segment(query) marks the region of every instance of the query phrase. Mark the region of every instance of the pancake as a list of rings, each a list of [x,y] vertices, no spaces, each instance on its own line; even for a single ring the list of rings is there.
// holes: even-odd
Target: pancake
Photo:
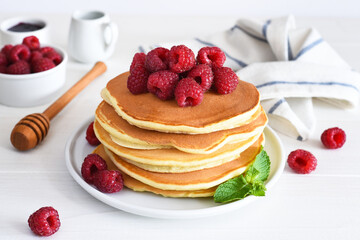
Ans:
[[[144,192],[150,192],[161,195],[165,197],[206,197],[213,196],[217,186],[208,189],[189,191],[162,190],[145,184],[137,180],[122,172],[124,183],[125,186],[135,191]],[[117,170],[121,172],[114,164],[105,152],[104,148],[101,143],[93,152],[101,156],[106,162],[109,170]]]
[[[208,154],[194,154],[183,152],[177,149],[156,149],[146,150],[126,148],[116,144],[112,141],[108,132],[95,120],[94,126],[94,130],[97,137],[102,144],[113,152],[127,161],[132,163],[134,162],[141,164],[148,166],[148,170],[159,172],[179,172],[202,169],[212,167],[233,160],[238,157],[241,153],[258,140],[262,142],[263,137],[260,137],[262,134],[253,137],[238,143],[227,144],[215,152]]]
[[[184,190],[188,191],[206,189],[214,187],[230,179],[243,173],[252,162],[261,149],[261,141],[259,140],[243,152],[241,154],[239,158],[221,165],[211,168],[189,172],[179,173],[161,173],[148,171],[129,163],[105,147],[105,151],[113,162],[121,171],[139,181],[156,188],[166,190]]]
[[[194,134],[215,132],[216,131],[235,128],[250,122],[251,118],[260,106],[260,96],[255,86],[249,83],[239,80],[237,87],[231,94],[221,95],[211,91],[205,93],[202,103],[193,107],[179,107],[175,100],[163,101],[159,99],[154,95],[150,93],[135,95],[130,92],[127,88],[127,79],[130,73],[126,72],[109,81],[101,93],[104,100],[114,107],[115,110],[120,116],[131,124],[141,128],[163,132]]]
[[[139,128],[130,124],[118,115],[115,111],[112,106],[103,101],[98,107],[95,113],[95,117],[97,121],[106,131],[110,133],[111,138],[115,143],[124,147],[138,149],[151,149],[176,148],[185,152],[197,154],[209,154],[219,149],[227,143],[234,143],[243,141],[261,133],[263,130],[267,122],[267,118],[265,113],[262,108],[258,109],[250,119],[254,119],[249,123],[239,127],[227,130],[224,130],[206,134],[184,134],[166,133]]]

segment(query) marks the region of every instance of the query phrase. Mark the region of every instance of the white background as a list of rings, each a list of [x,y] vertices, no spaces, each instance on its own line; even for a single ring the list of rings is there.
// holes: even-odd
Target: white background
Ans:
[[[0,13],[21,12],[60,13],[69,13],[75,10],[84,9],[96,9],[105,11],[111,13],[117,13],[127,15],[179,15],[218,16],[271,16],[293,14],[297,16],[325,16],[348,17],[360,17],[360,1],[356,0],[215,0],[180,0],[176,1],[168,0],[133,0],[129,1],[121,0],[45,0],[1,0]]]

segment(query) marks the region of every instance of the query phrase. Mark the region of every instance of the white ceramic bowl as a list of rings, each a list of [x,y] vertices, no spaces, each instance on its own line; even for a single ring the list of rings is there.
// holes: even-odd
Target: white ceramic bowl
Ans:
[[[16,75],[10,74],[4,74],[0,73],[0,104],[1,104],[13,107],[29,107],[36,106],[48,103],[56,97],[56,93],[61,89],[65,82],[66,76],[66,66],[68,59],[67,53],[62,48],[52,46],[63,58],[61,63],[55,67],[46,71],[36,73]]]
[[[8,44],[18,44],[22,42],[23,38],[27,37],[28,36],[36,36],[39,40],[41,44],[45,44],[49,43],[49,30],[48,32],[49,26],[44,20],[36,18],[22,17],[13,17],[15,18],[10,18],[3,21],[0,26],[0,40],[1,46]],[[19,32],[9,31],[9,27],[10,28],[18,24],[19,23],[26,23],[35,24],[40,26],[44,26],[42,28],[37,30],[24,32]]]

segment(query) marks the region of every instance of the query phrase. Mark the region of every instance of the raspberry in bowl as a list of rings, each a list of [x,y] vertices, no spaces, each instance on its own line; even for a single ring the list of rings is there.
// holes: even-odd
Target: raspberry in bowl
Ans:
[[[65,83],[66,65],[68,57],[65,51],[59,47],[51,46],[42,46],[34,36],[29,36],[23,39],[23,42],[15,45],[9,44],[1,46],[0,59],[0,104],[6,105],[12,107],[29,107],[41,105],[47,103],[56,97],[58,92]]]

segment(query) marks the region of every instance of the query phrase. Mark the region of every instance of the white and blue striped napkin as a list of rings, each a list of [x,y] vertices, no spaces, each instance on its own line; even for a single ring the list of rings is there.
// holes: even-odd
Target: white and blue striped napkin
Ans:
[[[241,80],[253,83],[261,93],[261,104],[268,114],[270,126],[276,130],[299,140],[308,139],[314,129],[316,120],[314,114],[312,98],[318,98],[342,108],[354,108],[359,104],[360,90],[360,74],[352,70],[350,66],[342,59],[314,28],[296,28],[294,16],[287,16],[262,22],[246,19],[239,19],[232,28],[222,33],[214,34],[202,39],[197,38],[177,43],[169,43],[160,45],[169,48],[174,45],[184,44],[192,49],[195,53],[204,46],[218,46],[224,51],[227,57],[225,65],[235,70]],[[140,47],[141,52],[159,46],[154,44],[147,49]]]

